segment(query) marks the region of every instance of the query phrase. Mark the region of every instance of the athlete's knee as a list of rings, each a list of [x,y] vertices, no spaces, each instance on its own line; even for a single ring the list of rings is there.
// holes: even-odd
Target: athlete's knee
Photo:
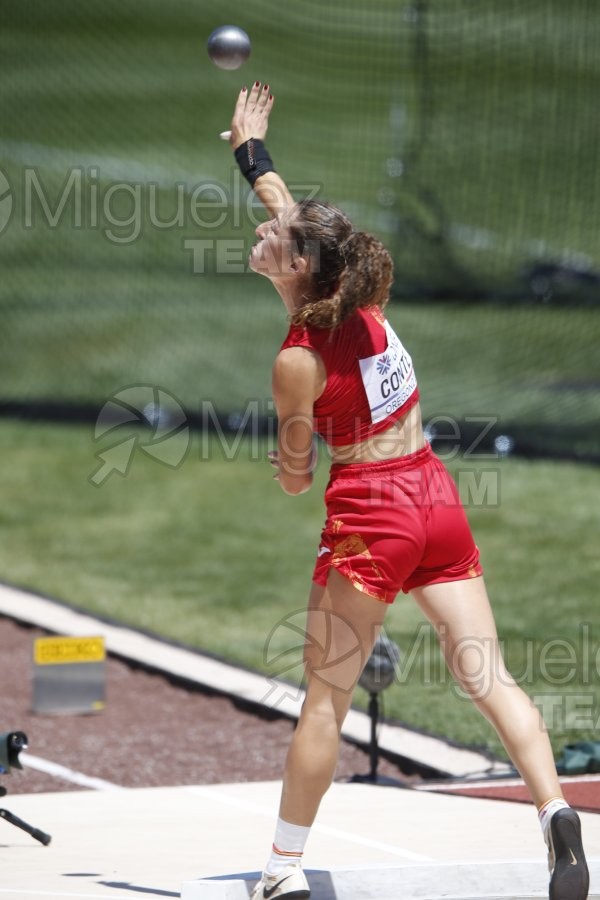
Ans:
[[[326,683],[322,683],[317,679],[312,678],[309,682],[305,699],[302,708],[302,717],[306,720],[310,718],[323,724],[328,723],[334,723],[338,731],[340,730],[351,703],[353,691],[341,691]]]
[[[333,701],[325,697],[316,698],[307,694],[302,706],[300,717],[300,724],[305,725],[310,725],[320,730],[329,728],[333,726],[337,728],[337,719],[335,707]]]
[[[451,648],[446,648],[446,657],[449,668],[465,694],[476,703],[484,705],[495,691],[514,682],[505,667],[501,651],[497,640],[473,637],[456,642]]]
[[[463,689],[466,696],[470,698],[484,717],[496,728],[501,724],[507,714],[517,713],[517,705],[521,699],[521,695],[525,696],[509,674],[505,672],[505,677],[498,677],[497,672],[484,683],[479,684],[475,691],[472,686]]]

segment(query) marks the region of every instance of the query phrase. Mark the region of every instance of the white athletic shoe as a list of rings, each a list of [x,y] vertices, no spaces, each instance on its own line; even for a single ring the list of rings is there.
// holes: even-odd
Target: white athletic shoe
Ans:
[[[299,900],[310,897],[310,890],[304,873],[300,865],[294,864],[286,866],[278,875],[269,875],[264,873],[252,892],[250,900],[275,900],[275,898],[287,898],[287,900]]]

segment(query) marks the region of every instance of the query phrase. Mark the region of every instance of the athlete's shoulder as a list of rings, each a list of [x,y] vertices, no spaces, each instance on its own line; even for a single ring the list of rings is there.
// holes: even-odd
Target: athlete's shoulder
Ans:
[[[385,325],[386,321],[386,317],[383,310],[378,306],[373,306],[369,308],[369,310],[371,315],[379,325]]]
[[[373,333],[377,332],[386,325],[386,318],[380,307],[376,306],[370,306],[366,307],[359,307],[338,327],[351,333],[359,334],[368,332]]]
[[[306,326],[292,323],[289,328],[288,332],[282,344],[281,349],[284,349],[296,347],[312,347],[313,343],[312,343],[308,328]]]
[[[293,396],[308,395],[312,400],[322,392],[324,379],[326,379],[323,363],[318,353],[310,348],[299,346],[283,347],[277,355],[273,364],[272,377],[272,385],[275,396],[279,396],[283,393]]]
[[[274,367],[283,372],[290,372],[304,370],[314,366],[318,355],[311,347],[299,345],[283,346],[276,357],[274,363]]]
[[[384,327],[387,320],[383,311],[380,307],[376,305],[365,307],[357,310],[362,320],[370,324],[376,323],[376,324]]]

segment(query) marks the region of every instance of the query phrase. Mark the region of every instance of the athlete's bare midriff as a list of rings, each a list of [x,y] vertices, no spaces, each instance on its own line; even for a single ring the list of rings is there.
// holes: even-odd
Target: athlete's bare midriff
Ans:
[[[387,429],[359,443],[340,446],[329,446],[332,463],[350,464],[388,460],[416,452],[426,445],[422,427],[420,404],[416,403],[407,413],[399,418]]]

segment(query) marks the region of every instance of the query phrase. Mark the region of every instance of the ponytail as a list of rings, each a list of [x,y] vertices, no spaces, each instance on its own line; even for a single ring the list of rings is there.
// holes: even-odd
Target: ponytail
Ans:
[[[387,303],[393,278],[393,264],[390,254],[381,242],[371,234],[353,231],[349,220],[335,207],[315,201],[305,201],[298,204],[298,214],[292,227],[299,247],[318,248],[316,270],[312,275],[314,300],[308,302],[298,309],[292,319],[293,324],[333,329],[349,318],[359,308],[377,306],[382,310]]]

